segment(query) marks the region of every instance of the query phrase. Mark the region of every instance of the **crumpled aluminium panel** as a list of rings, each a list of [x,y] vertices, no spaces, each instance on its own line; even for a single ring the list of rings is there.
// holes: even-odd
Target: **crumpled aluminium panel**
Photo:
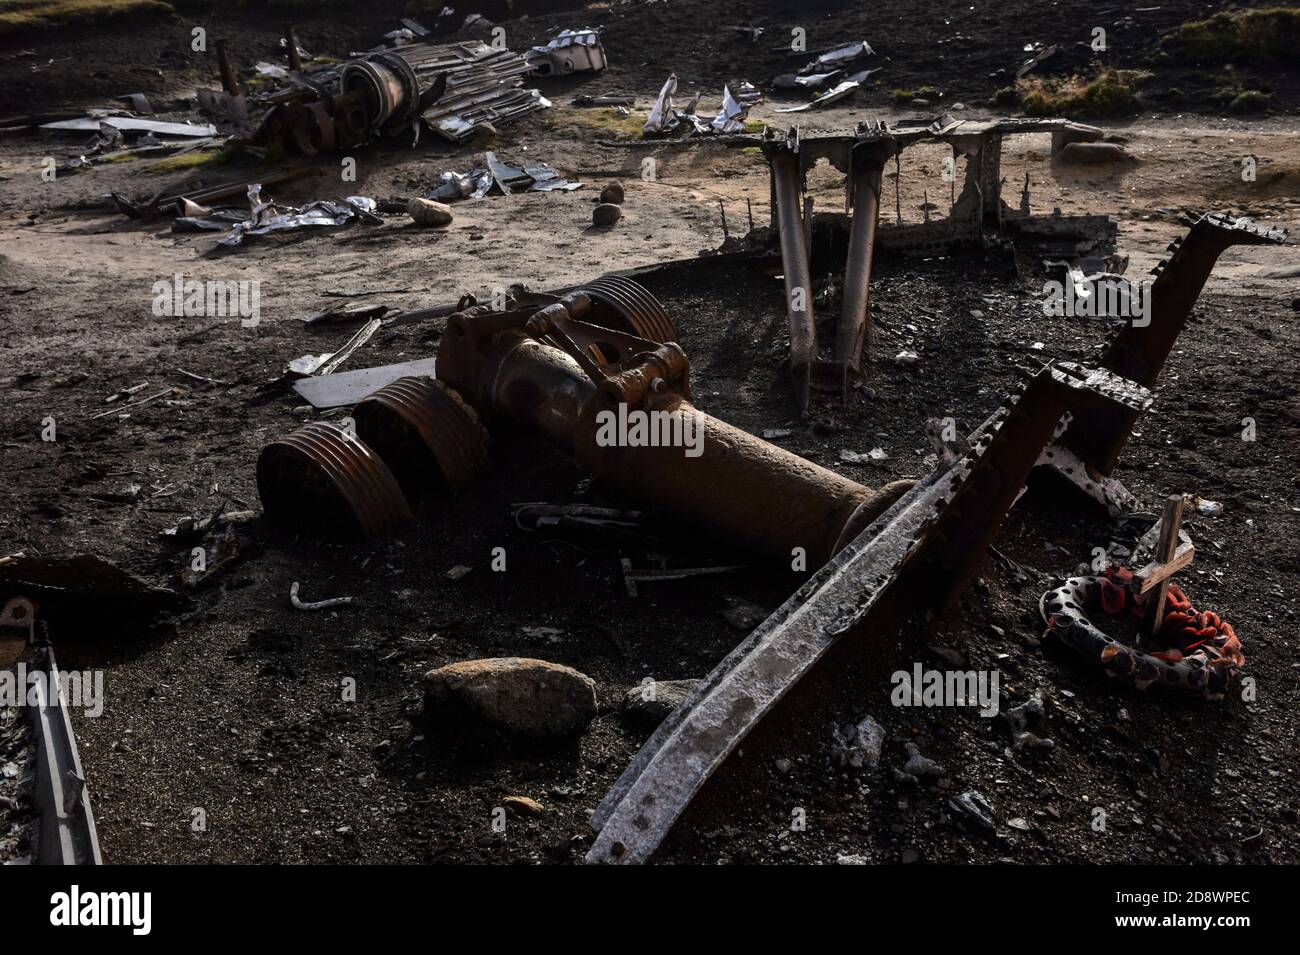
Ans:
[[[318,200],[301,209],[290,207],[277,207],[273,201],[261,198],[261,184],[252,184],[247,188],[251,214],[243,221],[235,224],[229,234],[218,240],[220,245],[231,247],[242,245],[246,237],[313,227],[339,227],[354,219],[378,221],[376,215],[377,203],[368,197],[352,196],[340,201]]]

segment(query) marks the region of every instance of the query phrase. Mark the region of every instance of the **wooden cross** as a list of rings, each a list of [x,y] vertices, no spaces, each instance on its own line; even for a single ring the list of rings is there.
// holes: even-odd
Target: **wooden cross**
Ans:
[[[1182,494],[1172,494],[1167,499],[1162,517],[1155,550],[1155,560],[1134,573],[1132,586],[1138,594],[1146,593],[1155,588],[1156,593],[1147,610],[1145,632],[1152,637],[1158,636],[1163,623],[1165,602],[1171,576],[1191,564],[1195,555],[1195,548],[1190,542],[1179,545],[1179,531],[1183,514],[1184,498]]]

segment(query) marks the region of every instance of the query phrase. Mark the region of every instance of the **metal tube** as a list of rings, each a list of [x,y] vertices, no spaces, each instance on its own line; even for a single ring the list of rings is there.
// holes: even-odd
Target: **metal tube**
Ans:
[[[797,161],[792,152],[780,151],[772,158],[771,169],[778,214],[781,250],[784,267],[791,354],[791,371],[800,412],[806,416],[810,401],[811,375],[816,356],[816,343],[808,249],[799,207],[799,187]]]
[[[844,370],[843,388],[846,397],[850,377],[857,378],[860,374],[863,352],[872,335],[869,317],[869,284],[872,266],[883,166],[881,162],[870,160],[855,174],[853,220],[844,283],[841,313],[836,336],[834,359]]]
[[[216,41],[216,49],[220,74],[224,91],[232,97],[240,95],[240,90],[236,75],[230,60],[225,39]]]
[[[293,24],[287,24],[285,31],[285,36],[288,55],[289,67],[292,72],[299,73],[303,73],[303,68],[297,39],[295,30]]]

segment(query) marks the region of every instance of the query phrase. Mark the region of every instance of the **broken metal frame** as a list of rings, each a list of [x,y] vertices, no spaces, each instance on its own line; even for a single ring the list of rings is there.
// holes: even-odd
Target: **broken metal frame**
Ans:
[[[808,414],[812,388],[839,392],[846,401],[851,384],[861,379],[864,356],[870,355],[869,284],[875,245],[927,254],[960,245],[985,246],[986,229],[1040,222],[1023,208],[1017,214],[1001,200],[1000,155],[1002,138],[1009,133],[1051,132],[1055,151],[1067,142],[1100,138],[1101,130],[1063,120],[1002,120],[990,122],[957,121],[946,115],[928,125],[891,126],[879,121],[860,123],[853,134],[801,138],[796,127],[779,137],[769,131],[762,143],[771,169],[771,220],[776,226],[785,274],[787,308],[790,330],[791,370],[800,414]],[[853,212],[841,308],[832,361],[818,359],[811,284],[811,200],[805,197],[806,173],[823,157],[845,174],[845,214]],[[955,154],[969,157],[965,185],[948,221],[920,226],[878,225],[883,164],[919,140],[948,142]],[[1055,228],[1074,228],[1084,219],[1088,227],[1100,227],[1104,239],[1113,243],[1115,229],[1112,217],[1066,217],[1055,215],[1046,219]]]
[[[1167,249],[1173,254],[1150,270],[1156,277],[1147,290],[1150,311],[1148,323],[1136,324],[1130,319],[1112,334],[1100,366],[1152,390],[1219,256],[1230,246],[1280,244],[1287,239],[1287,231],[1257,225],[1248,219],[1206,213],[1195,220],[1186,236],[1175,239]],[[1076,411],[1063,424],[1063,433],[1044,451],[1038,463],[1051,469],[1107,508],[1113,517],[1138,508],[1139,502],[1112,474],[1122,450],[1133,431],[1139,412],[1135,409],[1119,407],[1097,407]]]
[[[749,733],[839,640],[869,634],[882,615],[902,609],[942,612],[964,587],[1065,411],[1073,407],[1107,404],[1142,410],[1152,401],[1148,391],[1107,371],[1060,363],[1046,366],[986,420],[970,437],[968,450],[957,459],[942,463],[851,540],[706,677],[655,731],[598,807],[590,823],[598,833],[586,860],[590,862],[637,863],[648,861],[692,798]]]

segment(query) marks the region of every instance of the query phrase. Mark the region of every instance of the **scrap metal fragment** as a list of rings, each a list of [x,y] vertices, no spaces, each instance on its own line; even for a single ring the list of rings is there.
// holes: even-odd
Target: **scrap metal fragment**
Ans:
[[[677,77],[675,73],[671,73],[662,88],[647,118],[644,128],[644,133],[661,133],[670,130],[677,124],[672,105],[672,97],[677,91]]]
[[[351,605],[354,601],[354,597],[348,596],[312,601],[304,601],[299,598],[300,586],[299,582],[295,581],[291,585],[289,596],[291,605],[294,609],[302,611],[313,611]]]
[[[606,56],[597,31],[590,28],[579,30],[564,30],[544,46],[535,46],[523,55],[526,61],[539,76],[560,76],[578,72],[598,72],[606,67]]]

